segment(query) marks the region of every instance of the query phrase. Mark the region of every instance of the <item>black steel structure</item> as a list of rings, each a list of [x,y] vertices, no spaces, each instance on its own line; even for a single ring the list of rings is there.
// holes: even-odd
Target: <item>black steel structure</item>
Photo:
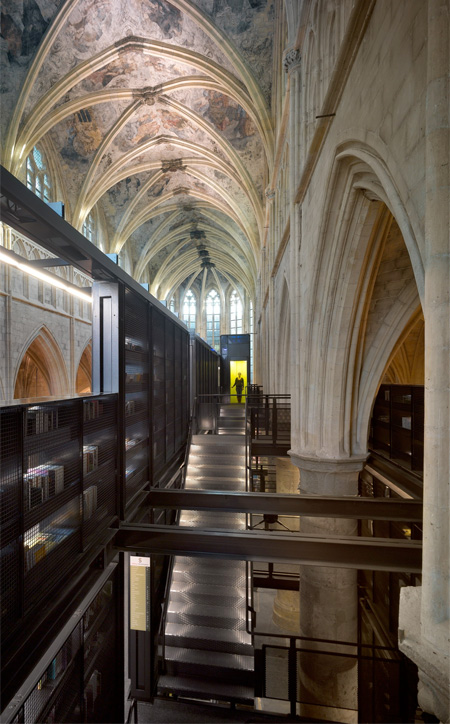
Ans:
[[[404,531],[420,531],[420,494],[414,500],[386,499],[386,489],[362,480],[364,499],[290,497],[251,492],[239,493],[165,489],[181,479],[193,399],[218,399],[218,355],[122,270],[5,170],[1,170],[2,219],[65,261],[93,276],[93,395],[73,399],[24,401],[0,409],[1,543],[2,705],[4,722],[126,721],[127,715],[124,676],[125,659],[129,657],[133,696],[149,700],[153,695],[156,681],[159,622],[164,598],[169,555],[180,555],[267,562],[361,568],[360,585],[375,594],[364,598],[366,608],[387,585],[396,590],[404,577],[421,574],[421,537]],[[158,521],[173,522],[176,509],[239,511],[274,516],[281,514],[358,518],[361,538],[329,538],[265,530],[198,530],[151,523],[157,510]],[[290,428],[289,402],[271,396],[255,400],[249,423],[252,452],[260,461],[255,473],[263,479],[261,459],[288,447]],[[128,553],[150,556],[150,629],[130,631],[124,614],[128,587]],[[366,646],[374,645],[368,624],[360,634]],[[240,348],[233,359],[247,359]],[[392,628],[396,611],[387,613]],[[231,360],[229,334],[227,360]]]

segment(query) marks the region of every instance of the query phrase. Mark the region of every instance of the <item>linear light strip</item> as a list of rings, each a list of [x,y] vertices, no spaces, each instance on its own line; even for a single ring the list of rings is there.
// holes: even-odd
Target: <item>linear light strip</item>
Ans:
[[[1,261],[14,267],[29,275],[58,288],[70,294],[79,298],[84,301],[92,304],[92,297],[88,294],[75,286],[64,282],[54,275],[43,272],[19,260],[22,258],[12,252],[5,250],[0,250],[0,261]]]

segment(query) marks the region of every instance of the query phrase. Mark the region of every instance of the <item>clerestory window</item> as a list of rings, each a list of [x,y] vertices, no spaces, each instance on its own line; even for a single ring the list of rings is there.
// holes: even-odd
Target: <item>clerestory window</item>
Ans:
[[[197,305],[196,298],[192,290],[188,290],[184,298],[183,307],[183,320],[191,331],[195,331],[196,323],[196,307]]]
[[[47,203],[51,202],[51,196],[52,186],[46,165],[45,158],[41,150],[34,146],[26,161],[26,184],[29,189],[33,191],[36,195]]]

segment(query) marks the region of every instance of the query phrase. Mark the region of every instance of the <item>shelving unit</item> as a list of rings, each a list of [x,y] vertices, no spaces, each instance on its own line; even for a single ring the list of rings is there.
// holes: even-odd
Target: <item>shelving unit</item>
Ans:
[[[124,363],[124,392],[125,407],[124,430],[124,449],[123,453],[124,469],[123,474],[125,483],[124,502],[125,507],[149,480],[150,469],[148,452],[149,442],[149,402],[148,398],[149,390],[149,355],[148,332],[148,304],[130,290],[126,289],[124,296],[124,327],[123,331]]]
[[[107,395],[1,408],[0,471],[2,542],[1,546],[2,584],[1,624],[3,629],[2,646],[7,646],[24,617],[31,616],[36,607],[57,588],[59,582],[70,574],[83,552],[88,550],[117,517],[117,395]]]
[[[83,542],[85,548],[96,535],[97,531],[107,525],[115,515],[117,510],[116,496],[117,486],[116,476],[117,460],[117,397],[112,395],[91,399],[84,399],[83,404]]]
[[[424,392],[423,386],[409,385],[381,385],[374,404],[369,444],[372,450],[390,459],[406,469],[419,472],[423,470]]]
[[[119,657],[118,613],[118,598],[120,590],[116,569],[109,577],[83,614],[81,619],[64,642],[53,660],[41,674],[34,688],[24,702],[22,711],[17,721],[24,721],[29,724],[67,722],[105,722],[114,721],[116,712],[120,709],[119,699],[120,695],[119,669],[116,662]]]

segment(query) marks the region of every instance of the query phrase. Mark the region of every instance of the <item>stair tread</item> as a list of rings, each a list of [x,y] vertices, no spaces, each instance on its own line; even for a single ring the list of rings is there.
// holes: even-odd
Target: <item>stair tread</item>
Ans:
[[[201,604],[197,602],[188,604],[184,601],[175,601],[169,599],[168,608],[168,613],[180,614],[184,614],[188,616],[192,616],[205,617],[217,620],[219,619],[228,620],[240,620],[245,613],[245,601],[233,606],[212,606],[208,604]]]
[[[225,596],[220,594],[201,592],[193,590],[194,591],[171,591],[169,599],[169,611],[174,603],[182,603],[187,606],[193,606],[197,605],[206,607],[211,606],[210,614],[215,610],[225,611],[225,615],[229,618],[229,609],[237,611],[243,608],[241,595],[236,596],[232,595]],[[220,612],[216,615],[221,615]]]
[[[176,581],[171,588],[171,593],[183,594],[196,596],[209,596],[223,601],[231,599],[235,599],[239,600],[245,593],[245,588],[240,588],[231,585],[225,586],[212,583],[208,584],[197,583],[186,583]]]
[[[192,695],[207,695],[216,698],[221,696],[225,698],[235,699],[244,702],[254,701],[254,688],[248,686],[217,681],[200,680],[188,677],[178,676],[163,675],[159,677],[158,688],[161,690],[167,690],[188,693]]]
[[[167,646],[165,648],[165,657],[168,662],[173,662],[192,663],[203,666],[228,668],[243,671],[253,671],[254,667],[254,661],[253,656],[242,654],[236,654],[219,651],[221,652]]]
[[[244,630],[236,630],[220,629],[216,627],[209,627],[170,622],[166,625],[166,635],[194,638],[209,641],[220,641],[235,644],[239,644],[251,646],[251,635]]]

